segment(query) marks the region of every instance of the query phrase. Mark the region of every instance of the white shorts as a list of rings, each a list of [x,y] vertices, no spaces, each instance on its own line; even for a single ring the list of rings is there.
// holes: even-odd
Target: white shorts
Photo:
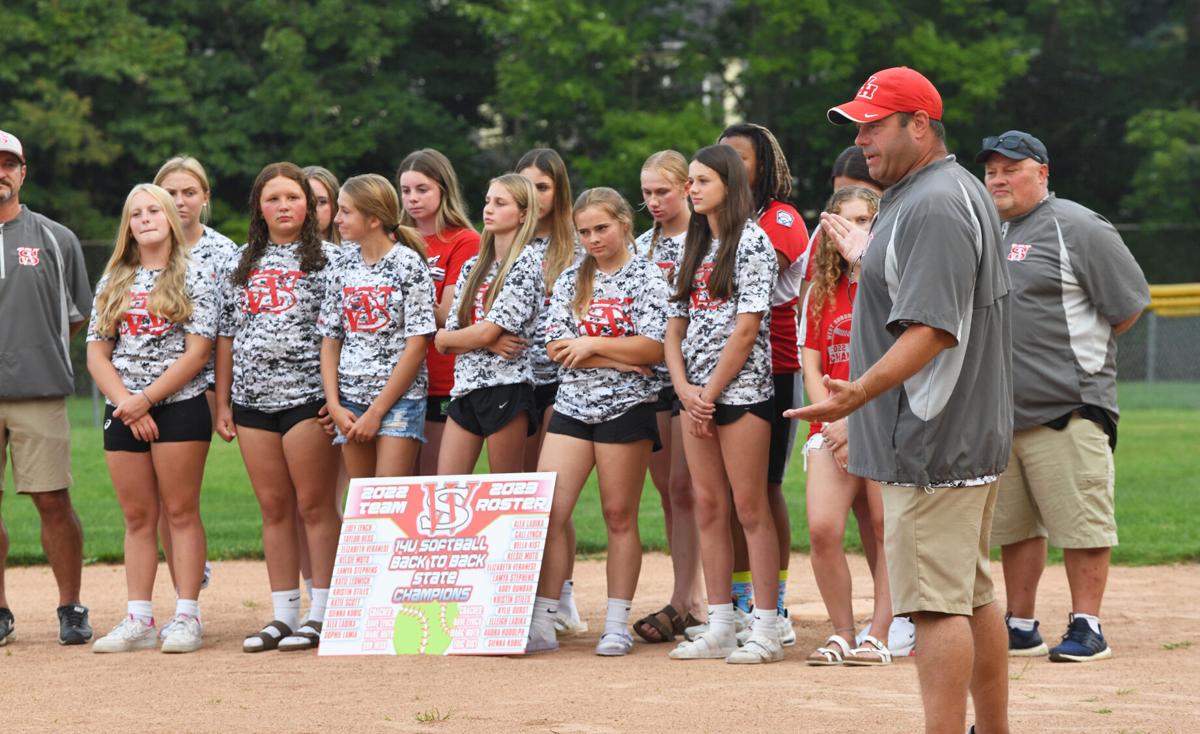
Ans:
[[[803,448],[804,464],[804,469],[807,474],[808,468],[808,455],[810,450],[824,449],[825,441],[823,433],[819,432],[810,436]]]

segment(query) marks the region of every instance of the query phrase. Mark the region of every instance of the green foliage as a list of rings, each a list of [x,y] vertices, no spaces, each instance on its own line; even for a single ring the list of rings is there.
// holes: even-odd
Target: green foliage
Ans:
[[[1172,225],[1200,221],[1200,202],[1194,194],[1200,189],[1200,111],[1191,107],[1176,110],[1148,109],[1135,114],[1128,122],[1126,142],[1144,151],[1144,156],[1134,174],[1130,193],[1123,200],[1123,204],[1151,225]]]

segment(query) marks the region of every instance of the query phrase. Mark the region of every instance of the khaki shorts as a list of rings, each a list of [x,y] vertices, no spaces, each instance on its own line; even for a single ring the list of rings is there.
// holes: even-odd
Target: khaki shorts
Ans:
[[[931,612],[970,616],[973,610],[995,600],[988,555],[992,514],[996,500],[998,481],[984,486],[932,489],[881,484],[884,509],[885,552],[894,615],[916,612]]]
[[[1002,475],[992,531],[992,543],[1006,545],[1036,537],[1047,537],[1050,543],[1059,548],[1099,548],[1115,546],[1118,542],[1114,508],[1114,465],[1107,435],[1094,421],[1075,415],[1062,431],[1042,426],[1015,433],[1008,469]]]
[[[30,400],[0,401],[0,491],[3,491],[4,466],[11,445],[14,484],[17,493],[36,493],[60,490],[70,487],[72,480],[70,469],[70,431],[64,397]]]

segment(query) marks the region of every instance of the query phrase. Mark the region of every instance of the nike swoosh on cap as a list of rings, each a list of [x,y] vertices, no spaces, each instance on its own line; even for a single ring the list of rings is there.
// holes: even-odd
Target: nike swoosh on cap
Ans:
[[[878,113],[868,113],[864,112],[863,115],[866,118],[872,118],[880,116]]]

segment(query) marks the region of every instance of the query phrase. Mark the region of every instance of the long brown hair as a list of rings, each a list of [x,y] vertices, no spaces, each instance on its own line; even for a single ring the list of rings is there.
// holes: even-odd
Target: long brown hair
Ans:
[[[535,148],[524,154],[518,161],[514,170],[517,174],[529,167],[536,168],[552,180],[554,188],[550,218],[550,240],[546,251],[544,268],[546,294],[550,295],[555,279],[574,262],[575,254],[575,236],[573,224],[571,187],[566,167],[561,157],[555,150],[548,148]]]
[[[231,277],[234,284],[241,286],[247,285],[251,271],[255,268],[270,245],[269,230],[261,209],[261,194],[266,184],[275,178],[280,177],[293,181],[301,187],[306,199],[306,215],[300,231],[298,253],[301,270],[306,273],[322,270],[328,263],[321,241],[316,229],[316,199],[301,168],[291,162],[278,162],[269,164],[261,170],[255,180],[249,197],[250,217],[248,242]]]
[[[726,145],[711,145],[700,149],[692,159],[715,171],[726,188],[725,199],[717,213],[718,229],[716,233],[711,231],[707,216],[693,212],[688,226],[680,270],[676,280],[676,290],[670,300],[681,303],[689,300],[694,289],[694,276],[707,253],[715,234],[720,243],[708,282],[708,291],[716,299],[729,299],[734,293],[737,250],[746,222],[753,217],[755,211],[745,166],[734,149]]]
[[[408,171],[418,172],[435,182],[440,191],[440,199],[435,221],[435,234],[439,237],[446,227],[473,229],[457,175],[449,159],[443,153],[431,148],[424,148],[410,153],[401,161],[395,176],[396,186],[399,187],[402,174]],[[416,221],[402,208],[400,224],[410,227],[416,227]]]
[[[598,187],[583,191],[576,200],[573,209],[575,217],[588,208],[598,207],[614,218],[624,228],[626,244],[633,243],[633,209],[623,196],[612,188]],[[592,298],[597,263],[596,258],[589,253],[584,256],[576,274],[574,295],[571,304],[572,311],[576,318],[582,320],[586,313]]]
[[[529,179],[514,173],[510,173],[490,180],[489,186],[496,184],[504,186],[513,199],[518,208],[525,212],[525,218],[516,233],[512,244],[484,298],[483,311],[488,311],[504,285],[507,275],[536,230],[538,217],[538,204],[536,190]],[[457,312],[457,318],[460,328],[470,325],[475,297],[492,265],[496,262],[495,235],[485,228],[481,236],[479,253],[475,263],[464,285]]]
[[[139,250],[131,228],[131,210],[134,197],[140,193],[146,193],[152,196],[166,213],[170,229],[170,240],[167,264],[156,280],[146,306],[148,311],[173,323],[181,323],[190,318],[193,312],[193,305],[186,289],[187,249],[180,219],[172,198],[165,190],[155,184],[138,184],[129,193],[124,204],[113,253],[105,267],[105,273],[108,277],[105,288],[96,295],[95,308],[97,313],[96,332],[106,335],[115,335],[120,320],[130,309],[129,292],[140,264]]]
[[[670,149],[656,152],[647,158],[643,164],[641,170],[657,171],[670,181],[682,188],[686,185],[688,178],[688,163],[686,157],[677,151]],[[655,219],[653,226],[650,245],[647,254],[648,259],[653,260],[657,245],[662,236],[663,224]]]
[[[333,220],[336,215],[337,207],[337,200],[340,189],[337,177],[328,169],[318,165],[310,165],[302,169],[305,179],[315,179],[324,185],[329,193],[331,210],[332,213],[327,231],[318,232],[319,236],[332,243],[338,245],[342,244],[339,230]]]
[[[412,249],[424,259],[426,255],[424,239],[416,229],[400,224],[400,203],[396,190],[388,180],[380,175],[371,173],[353,176],[342,185],[341,190],[351,201],[356,209],[365,217],[374,217],[380,221],[383,231],[393,237],[395,241]]]
[[[836,292],[838,282],[842,276],[849,273],[850,265],[841,255],[835,244],[824,233],[820,227],[815,235],[812,250],[815,259],[813,280],[808,297],[808,313],[810,319],[819,319],[827,300]],[[878,213],[880,198],[875,192],[863,186],[851,185],[839,189],[830,197],[825,208],[826,212],[839,214],[846,203],[856,199],[864,201],[873,216]]]

